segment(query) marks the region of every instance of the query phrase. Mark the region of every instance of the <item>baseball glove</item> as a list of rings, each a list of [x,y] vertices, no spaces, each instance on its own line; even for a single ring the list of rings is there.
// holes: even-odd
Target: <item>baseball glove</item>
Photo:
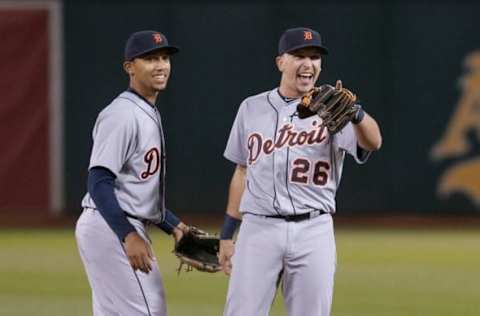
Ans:
[[[338,132],[344,128],[346,124],[352,120],[360,109],[360,106],[356,104],[357,98],[350,90],[343,88],[340,80],[337,80],[336,87],[326,84],[314,88],[306,95],[302,99],[297,108],[298,114],[301,119],[306,118],[318,114],[322,121],[322,126],[325,126],[332,135]]]
[[[208,233],[195,227],[190,226],[188,230],[179,241],[175,243],[174,254],[180,259],[180,265],[178,269],[179,274],[183,265],[187,265],[187,271],[190,271],[194,268],[199,271],[212,273],[220,271],[221,269],[217,256],[219,249],[219,238],[216,236]]]

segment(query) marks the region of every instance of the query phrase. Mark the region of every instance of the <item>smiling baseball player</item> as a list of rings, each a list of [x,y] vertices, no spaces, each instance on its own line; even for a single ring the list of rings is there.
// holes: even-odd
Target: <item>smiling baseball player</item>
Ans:
[[[283,283],[283,292],[289,316],[329,316],[332,301],[336,255],[332,215],[335,211],[335,195],[340,182],[345,153],[349,154],[359,163],[365,162],[370,152],[379,149],[381,145],[381,136],[378,125],[372,117],[356,105],[350,122],[338,133],[331,133],[317,114],[302,119],[298,115],[297,107],[301,98],[311,91],[321,72],[322,56],[329,52],[322,44],[319,33],[309,28],[287,29],[280,38],[276,63],[281,74],[280,87],[251,97],[242,102],[232,128],[224,156],[237,165],[231,180],[225,220],[221,235],[219,259],[225,272],[230,278],[224,316],[264,316],[268,315],[280,278]],[[338,95],[344,89],[339,81],[331,93]],[[231,237],[241,221],[240,228],[235,246]],[[351,93],[344,94],[353,97]]]
[[[179,50],[170,45],[164,35],[155,31],[142,31],[131,34],[126,44],[124,68],[130,79],[129,89],[118,96],[99,114],[93,130],[93,146],[89,165],[88,192],[82,201],[83,211],[76,225],[76,240],[92,291],[93,315],[149,315],[166,316],[166,307],[163,283],[146,228],[148,224],[154,224],[170,234],[178,241],[188,229],[172,212],[165,208],[165,178],[166,158],[164,138],[160,114],[155,104],[159,92],[166,88],[171,69],[170,56]]]

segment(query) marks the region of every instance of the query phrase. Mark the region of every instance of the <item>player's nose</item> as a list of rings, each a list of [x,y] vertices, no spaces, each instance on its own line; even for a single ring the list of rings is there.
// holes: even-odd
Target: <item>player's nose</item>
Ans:
[[[154,67],[157,69],[165,69],[170,67],[170,63],[169,59],[161,58],[155,58],[154,61]]]
[[[313,59],[312,61],[311,57],[307,56],[303,58],[303,65],[309,67],[313,67]]]

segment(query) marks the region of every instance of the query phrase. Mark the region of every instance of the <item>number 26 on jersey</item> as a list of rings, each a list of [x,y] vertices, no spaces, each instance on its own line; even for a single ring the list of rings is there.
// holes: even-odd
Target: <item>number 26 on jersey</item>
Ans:
[[[320,161],[312,162],[308,159],[302,158],[296,158],[292,163],[292,169],[290,178],[291,182],[305,184],[313,183],[314,185],[321,186],[325,185],[327,183],[329,174],[330,166],[328,162],[319,160]]]

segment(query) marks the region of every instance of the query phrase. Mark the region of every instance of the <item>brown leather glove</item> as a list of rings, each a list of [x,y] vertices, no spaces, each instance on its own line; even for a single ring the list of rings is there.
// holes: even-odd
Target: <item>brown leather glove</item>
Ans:
[[[302,99],[297,108],[299,117],[303,119],[317,114],[322,120],[322,125],[325,126],[332,135],[343,129],[347,123],[354,119],[357,114],[361,109],[360,105],[356,104],[357,98],[351,91],[343,87],[341,81],[338,79],[335,87],[327,84],[314,88],[306,95]]]
[[[220,271],[221,267],[218,260],[217,254],[219,250],[219,237],[215,235],[211,234],[192,226],[189,226],[188,230],[183,236],[175,245],[174,254],[180,259],[180,266],[178,270],[180,273],[183,264],[187,264],[187,272],[194,268],[199,271],[212,273]]]

